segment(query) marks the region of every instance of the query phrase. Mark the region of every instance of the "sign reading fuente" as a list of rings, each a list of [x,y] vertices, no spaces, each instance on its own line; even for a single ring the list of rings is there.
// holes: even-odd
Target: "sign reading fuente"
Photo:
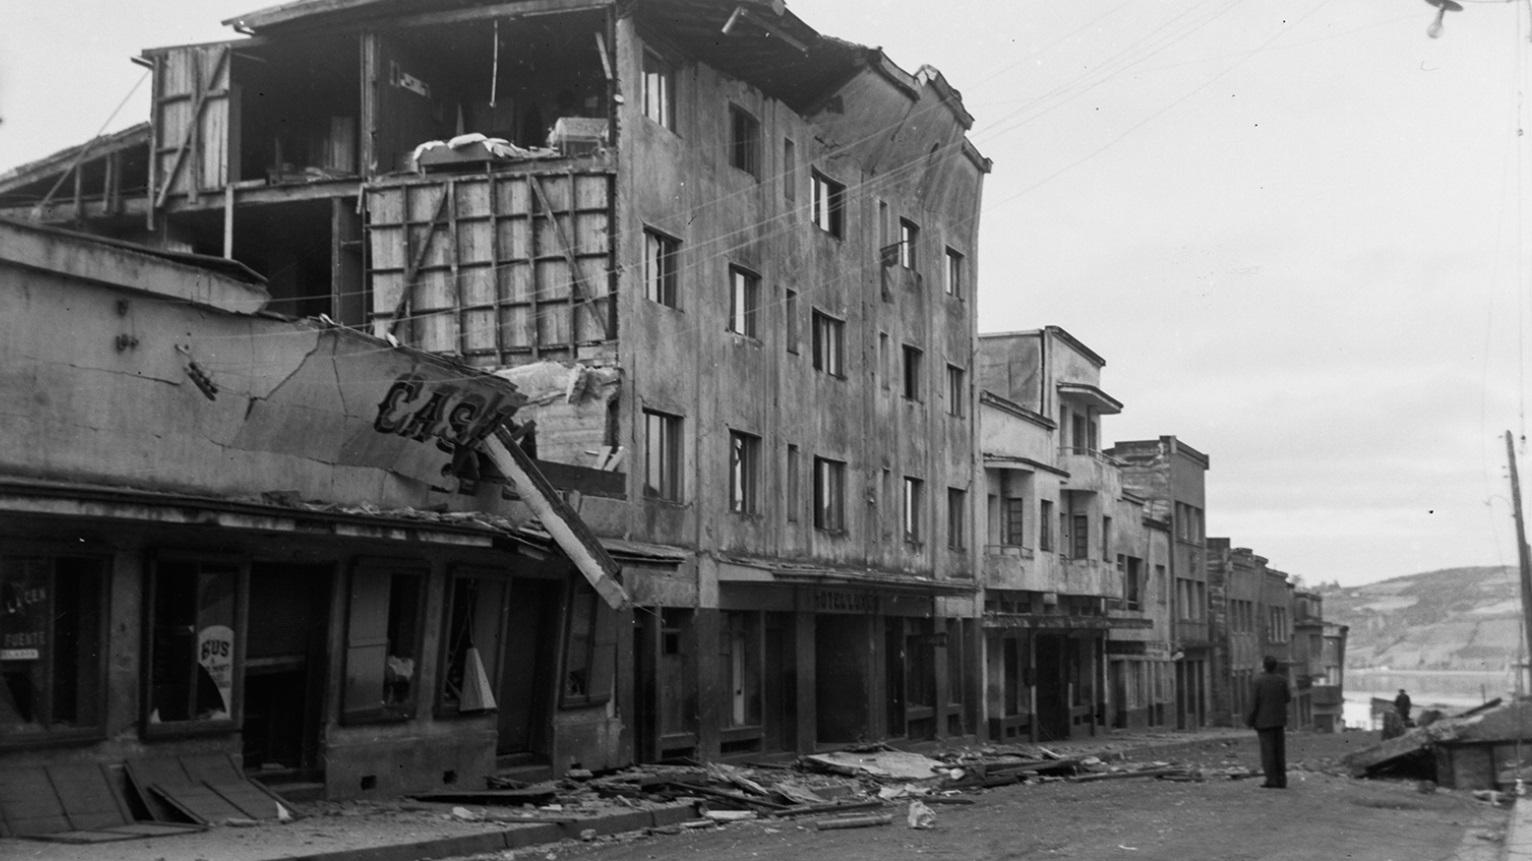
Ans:
[[[819,589],[814,592],[814,607],[817,612],[855,614],[875,614],[879,612],[879,604],[878,597],[875,593],[845,590]]]
[[[21,563],[15,570],[6,572],[0,582],[0,661],[39,661],[47,645],[48,615],[48,586],[46,573],[41,565]]]

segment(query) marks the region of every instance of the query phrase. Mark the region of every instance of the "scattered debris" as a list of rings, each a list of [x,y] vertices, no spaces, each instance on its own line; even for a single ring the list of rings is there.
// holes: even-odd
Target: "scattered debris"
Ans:
[[[910,828],[920,830],[934,829],[936,820],[935,813],[919,799],[915,799],[910,802],[907,814],[907,820]]]
[[[872,814],[868,815],[849,816],[818,820],[814,823],[817,830],[834,830],[878,826],[891,824],[893,818],[892,814],[885,814],[881,815]]]

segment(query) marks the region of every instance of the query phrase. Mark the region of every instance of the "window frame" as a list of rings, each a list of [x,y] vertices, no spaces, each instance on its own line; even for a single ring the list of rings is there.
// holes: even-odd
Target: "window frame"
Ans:
[[[24,541],[6,541],[4,552],[0,554],[0,572],[6,567],[4,560],[44,559],[47,565],[45,596],[33,596],[30,589],[15,590],[5,595],[6,602],[20,600],[24,606],[45,605],[38,612],[37,622],[47,624],[37,658],[18,657],[9,662],[45,661],[43,688],[52,695],[57,692],[55,644],[57,640],[60,560],[91,563],[94,567],[96,601],[93,634],[97,645],[95,660],[75,665],[81,673],[94,672],[94,694],[80,697],[81,684],[77,681],[75,694],[77,710],[93,710],[91,722],[65,726],[39,722],[35,728],[5,727],[0,733],[0,750],[21,747],[38,747],[61,743],[97,740],[105,738],[110,698],[109,672],[112,586],[114,567],[111,552],[89,543],[80,546]],[[0,649],[31,650],[34,646],[28,637],[11,640],[0,638]],[[55,700],[47,701],[48,716],[52,719]]]
[[[747,174],[759,181],[762,174],[763,149],[762,124],[756,115],[737,104],[731,102],[728,107],[729,123],[729,155],[728,159],[730,166]]]
[[[423,561],[404,559],[387,559],[367,557],[356,560],[346,578],[342,677],[339,695],[339,720],[342,725],[407,722],[416,716],[422,698],[419,681],[426,623],[424,612],[431,574],[430,565]],[[392,705],[381,701],[377,706],[359,706],[350,702],[354,664],[358,652],[374,644],[356,639],[358,611],[368,609],[358,603],[358,585],[364,582],[374,584],[387,577],[388,603],[384,625],[385,635],[391,621],[394,583],[396,577],[413,577],[417,579],[413,602],[405,601],[415,615],[412,647],[415,679],[404,702]],[[387,686],[387,657],[385,648],[385,665],[379,676]]]
[[[838,239],[844,238],[846,230],[845,217],[845,203],[846,187],[815,168],[812,172],[811,220],[816,227],[823,232]]]
[[[947,364],[947,415],[957,418],[964,417],[966,410],[966,369],[955,365]]]
[[[948,487],[947,492],[947,546],[949,550],[961,552],[967,549],[967,493],[964,489]]]
[[[644,438],[643,498],[682,504],[685,499],[682,465],[684,458],[684,416],[646,408],[642,412],[645,421]],[[661,481],[658,485],[650,483],[656,477]],[[659,438],[655,438],[656,427],[659,431]],[[658,463],[654,462],[656,455],[660,458]]]
[[[923,528],[925,501],[924,481],[917,477],[905,475],[903,479],[902,513],[903,537],[906,544],[920,546],[924,544],[924,532]]]
[[[457,585],[468,580],[496,583],[500,592],[498,604],[492,616],[493,634],[488,648],[473,634],[468,638],[474,648],[478,651],[493,694],[501,669],[499,665],[503,652],[506,629],[506,613],[511,587],[511,577],[493,569],[468,565],[456,565],[450,572],[446,580],[436,686],[433,696],[433,714],[440,718],[472,717],[496,711],[497,705],[475,710],[463,711],[461,694],[456,700],[449,698],[448,689],[458,659],[453,638],[458,606]],[[462,660],[467,661],[466,648]]]
[[[813,368],[835,378],[845,379],[845,321],[815,308],[813,312],[812,348],[813,348]]]
[[[243,724],[243,701],[249,565],[247,560],[226,554],[171,551],[156,554],[149,564],[143,612],[143,647],[141,669],[140,734],[144,739],[232,733]],[[156,710],[155,691],[157,651],[156,636],[157,612],[162,588],[161,577],[163,568],[174,565],[196,565],[195,577],[205,573],[204,567],[222,569],[233,578],[233,602],[230,613],[232,625],[229,711],[225,718],[191,718],[174,720],[152,720]],[[200,604],[201,583],[198,592],[192,599],[194,606]],[[196,628],[207,630],[199,618],[193,623]],[[201,679],[194,669],[188,669],[194,678]],[[191,659],[197,664],[195,644]],[[200,636],[200,632],[194,629],[193,636]]]
[[[923,388],[922,384],[924,351],[917,347],[904,343],[901,348],[902,394],[904,399],[914,402],[923,402]]]
[[[676,237],[650,227],[644,227],[644,262],[643,277],[645,298],[659,304],[679,311],[679,258],[681,243]]]
[[[759,328],[761,285],[760,276],[751,270],[736,264],[729,264],[729,316],[726,328],[731,333],[759,340]]]
[[[945,294],[959,300],[967,298],[963,283],[965,255],[948,246],[944,254],[944,280],[943,285]]]
[[[898,219],[899,237],[899,250],[898,257],[899,265],[906,270],[915,271],[918,267],[918,245],[920,230],[919,226],[910,219],[902,217]]]
[[[813,460],[813,524],[816,529],[827,533],[842,534],[846,531],[845,516],[845,482],[846,462],[816,455]]]
[[[761,436],[740,430],[730,429],[728,433],[729,457],[729,511],[746,517],[760,514]]]
[[[558,709],[567,711],[605,705],[612,700],[616,669],[616,618],[613,610],[583,579],[575,578],[568,586],[562,614],[561,632],[562,636],[558,700]],[[584,672],[584,692],[571,689],[572,673]],[[576,626],[582,612],[589,626],[579,631]]]
[[[799,510],[801,506],[800,465],[800,450],[798,445],[790,443],[786,445],[786,493],[787,497],[785,518],[788,523],[797,523],[799,519]]]
[[[799,345],[800,337],[798,318],[798,291],[791,289],[786,289],[784,293],[784,316],[785,320],[784,335],[786,352],[796,355],[801,351]]]
[[[640,111],[644,117],[662,128],[672,132],[676,132],[676,79],[675,66],[654,50],[646,48],[641,59],[641,100]],[[657,92],[653,84],[656,80],[661,84]]]

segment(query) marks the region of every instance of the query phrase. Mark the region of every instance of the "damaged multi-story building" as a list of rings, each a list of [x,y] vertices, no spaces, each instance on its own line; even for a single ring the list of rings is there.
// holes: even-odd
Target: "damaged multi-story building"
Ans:
[[[1171,694],[1165,574],[1168,550],[1164,524],[1148,518],[1144,502],[1125,491],[1119,465],[1101,449],[1101,418],[1119,413],[1123,405],[1100,387],[1104,359],[1059,326],[1030,331],[980,336],[981,433],[987,510],[983,564],[987,720],[990,737],[1053,740],[1163,723]]]
[[[135,59],[153,72],[150,121],[0,175],[0,213],[239,263],[264,276],[268,314],[318,318],[508,378],[527,399],[515,415],[517,441],[617,561],[632,608],[601,602],[584,578],[525,583],[486,573],[510,614],[490,685],[502,706],[491,730],[500,762],[601,769],[636,760],[799,751],[866,738],[941,738],[980,730],[975,551],[978,523],[974,293],[981,184],[991,165],[965,137],[972,120],[955,89],[933,68],[907,72],[879,51],[820,34],[777,2],[758,0],[447,0],[426,6],[395,0],[299,0],[225,21],[243,35],[229,42],[151,49]],[[313,742],[329,717],[286,727],[296,766],[324,769]],[[490,461],[457,457],[453,474],[476,494],[500,478]],[[453,732],[418,712],[378,740]],[[224,730],[239,734],[250,716],[234,714]]]

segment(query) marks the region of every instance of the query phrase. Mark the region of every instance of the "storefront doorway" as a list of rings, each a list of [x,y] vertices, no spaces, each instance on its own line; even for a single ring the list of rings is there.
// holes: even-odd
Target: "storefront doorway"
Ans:
[[[251,565],[244,684],[243,762],[247,772],[306,780],[320,777],[319,741],[324,685],[324,654],[333,572],[332,566],[258,562]]]

